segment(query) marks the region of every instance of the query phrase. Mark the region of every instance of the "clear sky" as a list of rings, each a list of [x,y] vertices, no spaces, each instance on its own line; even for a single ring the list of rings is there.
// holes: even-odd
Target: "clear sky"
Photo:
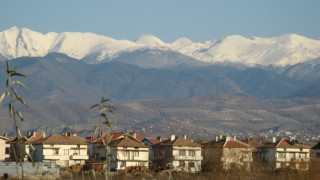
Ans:
[[[13,26],[28,28],[32,30],[44,33],[49,32],[91,32],[111,37],[117,39],[126,39],[134,41],[144,34],[151,34],[156,36],[166,42],[172,42],[177,39],[185,36],[195,42],[199,42],[207,40],[211,40],[235,34],[247,37],[253,36],[268,37],[278,36],[283,34],[294,33],[314,39],[320,39],[320,0],[308,0],[304,1],[300,0],[116,0],[112,1],[106,0],[56,0],[52,1],[40,0],[0,0],[0,32]]]

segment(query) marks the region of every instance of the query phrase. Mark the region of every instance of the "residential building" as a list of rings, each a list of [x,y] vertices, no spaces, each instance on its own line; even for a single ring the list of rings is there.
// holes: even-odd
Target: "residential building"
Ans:
[[[245,143],[251,146],[252,146],[252,153],[253,161],[258,161],[258,147],[261,147],[263,145],[260,140],[260,142],[259,142],[252,139],[241,139],[241,142]]]
[[[310,148],[301,144],[294,144],[290,142],[290,141],[283,138],[277,141],[274,137],[272,141],[273,142],[268,142],[264,143],[261,147],[258,147],[258,158],[260,161],[267,162],[276,168],[290,167],[296,169],[305,170],[309,169],[310,153]]]
[[[204,161],[203,162],[203,166],[204,170],[208,171],[212,171],[216,169],[227,170],[233,169],[235,168],[243,170],[249,170],[250,166],[253,161],[252,155],[253,147],[246,143],[237,140],[230,137],[220,137],[220,139],[217,139],[204,144],[202,148]]]
[[[5,136],[0,135],[0,161],[3,161],[7,160],[10,156],[10,144],[7,142],[9,138]]]
[[[25,136],[31,144],[35,141],[36,141],[42,138],[46,137],[45,131],[44,133],[43,131],[41,132],[29,131]],[[10,159],[15,159],[15,153],[19,152],[18,151],[18,140],[16,136],[14,139],[10,141]],[[25,154],[25,153],[30,154],[30,149],[29,145],[26,141],[25,139],[21,139],[19,143],[20,151],[21,152]],[[28,159],[27,155],[24,155],[23,160],[24,161],[28,161]]]
[[[313,152],[313,158],[316,159],[320,160],[320,142],[319,142],[316,144],[311,148]]]
[[[142,140],[142,144],[143,142],[144,144],[149,146],[149,157],[150,163],[152,162],[151,159],[153,155],[152,152],[153,152],[152,149],[152,145],[159,143],[165,140],[166,140],[166,139],[159,136],[160,137],[154,138],[149,138],[151,137],[145,138]]]
[[[85,164],[85,161],[89,158],[87,154],[87,144],[84,139],[80,138],[76,134],[68,133],[62,134],[56,134],[37,140],[32,143],[36,151],[30,151],[30,153],[33,158],[35,162],[54,162],[62,167],[66,167],[74,165],[81,165]]]
[[[112,169],[124,169],[128,167],[138,166],[142,166],[148,168],[149,164],[149,148],[148,146],[144,144],[133,136],[125,135],[125,136],[118,138],[115,139],[110,142],[110,152],[111,156],[110,161],[111,162],[110,167]],[[100,160],[100,162],[106,160],[106,147],[101,144],[98,147],[97,160]]]
[[[182,171],[197,172],[201,170],[201,162],[203,159],[201,153],[201,145],[198,144],[186,138],[186,136],[182,137],[176,137],[175,135],[171,135],[169,139],[163,141],[156,144],[152,145],[152,161],[155,166],[162,168],[164,168],[170,165],[178,171]]]
[[[103,143],[101,139],[102,136],[104,142],[113,141],[113,140],[121,138],[125,136],[131,136],[135,138],[136,140],[141,141],[145,138],[141,135],[133,132],[131,133],[120,132],[112,133],[108,134],[104,132],[101,132],[101,138],[100,136],[98,137],[87,137],[88,149],[88,151],[89,159],[94,160],[100,160],[97,153],[98,153],[98,149],[97,147],[101,146]]]

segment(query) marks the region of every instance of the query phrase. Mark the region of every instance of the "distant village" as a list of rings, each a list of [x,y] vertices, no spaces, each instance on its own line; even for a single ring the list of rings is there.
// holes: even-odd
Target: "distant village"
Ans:
[[[230,170],[234,168],[250,171],[258,164],[262,164],[263,168],[269,167],[273,169],[287,168],[296,169],[302,171],[308,171],[312,166],[311,162],[320,162],[320,144],[319,140],[315,141],[299,142],[292,138],[287,138],[273,137],[268,140],[258,140],[254,138],[237,138],[236,136],[220,135],[212,138],[212,140],[194,140],[190,139],[185,135],[181,137],[171,134],[170,137],[143,137],[143,135],[132,132],[130,133],[123,132],[111,133],[100,132],[99,136],[93,137],[80,137],[73,133],[54,134],[49,136],[44,132],[39,132],[31,131],[26,134],[27,140],[18,143],[17,137],[8,137],[6,133],[0,134],[0,176],[7,177],[17,174],[16,166],[9,167],[11,162],[15,162],[15,154],[18,150],[18,146],[25,155],[22,160],[27,163],[33,161],[37,163],[47,163],[54,172],[60,174],[60,168],[76,166],[84,166],[96,169],[102,168],[103,163],[107,160],[107,151],[105,143],[110,145],[109,171],[115,171],[124,170],[130,168],[138,168],[142,171],[161,171],[169,168],[178,172],[210,172],[217,168],[226,171]],[[34,146],[31,148],[27,141]],[[288,137],[293,134],[287,133]]]

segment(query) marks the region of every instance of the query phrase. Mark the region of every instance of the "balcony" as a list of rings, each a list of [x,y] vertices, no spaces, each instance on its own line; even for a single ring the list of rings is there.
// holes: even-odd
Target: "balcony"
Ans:
[[[88,155],[72,155],[71,154],[70,159],[75,160],[85,160],[89,159]]]
[[[203,160],[203,157],[201,156],[173,156],[174,158],[174,160]]]
[[[59,160],[60,158],[60,156],[58,155],[44,155],[44,160]]]

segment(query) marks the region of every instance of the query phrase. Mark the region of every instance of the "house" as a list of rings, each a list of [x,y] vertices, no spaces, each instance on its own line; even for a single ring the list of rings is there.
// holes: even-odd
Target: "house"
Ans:
[[[152,145],[159,143],[165,140],[166,140],[166,139],[159,136],[157,138],[153,138],[147,137],[142,140],[142,144],[143,142],[144,144],[149,146],[149,158],[151,164],[151,159],[153,155],[152,154],[153,150],[152,152]]]
[[[268,142],[264,143],[261,147],[258,147],[258,158],[260,161],[267,162],[276,168],[290,167],[293,168],[303,170],[308,170],[309,168],[310,154],[310,148],[301,144],[294,144],[290,142],[290,141],[283,138],[277,141],[274,137],[272,141],[273,142]]]
[[[201,145],[198,144],[186,138],[186,136],[182,137],[176,137],[175,135],[171,135],[169,139],[163,141],[156,144],[152,145],[152,154],[151,159],[154,165],[161,168],[164,168],[170,165],[178,171],[182,171],[197,172],[201,170],[201,163],[202,159],[201,150]]]
[[[252,155],[253,147],[246,143],[237,140],[230,137],[220,137],[220,139],[217,139],[204,144],[202,148],[204,161],[203,162],[203,166],[204,170],[208,171],[212,171],[216,169],[227,170],[233,169],[235,168],[240,169],[249,170],[251,164],[253,160]]]
[[[313,152],[313,158],[319,160],[320,160],[320,142],[319,142],[316,144],[311,148]]]
[[[94,160],[100,160],[100,159],[97,154],[98,149],[97,147],[102,145],[103,143],[100,137],[87,137],[88,149],[88,151],[89,159]],[[142,135],[134,133],[135,132],[129,133],[121,132],[117,132],[108,134],[104,132],[101,132],[101,136],[105,142],[108,142],[108,139],[111,141],[121,138],[127,135],[130,136],[131,136],[140,141],[141,141],[145,138]],[[111,138],[109,139],[108,137],[109,137]]]
[[[33,158],[35,162],[54,162],[62,167],[67,167],[73,165],[81,165],[85,164],[85,161],[89,158],[87,154],[87,144],[84,139],[80,138],[76,134],[68,133],[62,134],[55,134],[38,140],[33,142],[32,143],[35,149],[35,151],[30,150],[30,154]]]
[[[42,138],[46,137],[45,131],[44,133],[43,131],[41,132],[29,131],[25,136],[31,144],[35,141],[36,141]],[[14,139],[10,141],[10,159],[15,159],[15,153],[18,152],[18,140],[16,136]],[[23,139],[20,143],[19,141],[20,152],[25,153],[31,154],[30,153],[30,148],[28,143]],[[27,161],[28,159],[29,158],[25,155],[24,154],[23,161]]]
[[[148,146],[144,144],[133,136],[125,135],[125,136],[118,138],[115,139],[110,142],[110,152],[111,156],[110,161],[111,162],[110,167],[112,169],[124,169],[128,167],[136,166],[140,166],[148,168],[149,164],[149,148]],[[96,148],[98,148],[97,155],[97,160],[103,161],[106,160],[106,150],[105,146],[101,145]]]
[[[6,136],[0,135],[0,161],[4,161],[10,157],[10,144],[6,142],[10,139]]]
[[[252,155],[253,161],[258,161],[258,147],[261,147],[263,145],[260,140],[260,142],[259,142],[252,139],[241,139],[240,141],[249,145],[252,146]]]

